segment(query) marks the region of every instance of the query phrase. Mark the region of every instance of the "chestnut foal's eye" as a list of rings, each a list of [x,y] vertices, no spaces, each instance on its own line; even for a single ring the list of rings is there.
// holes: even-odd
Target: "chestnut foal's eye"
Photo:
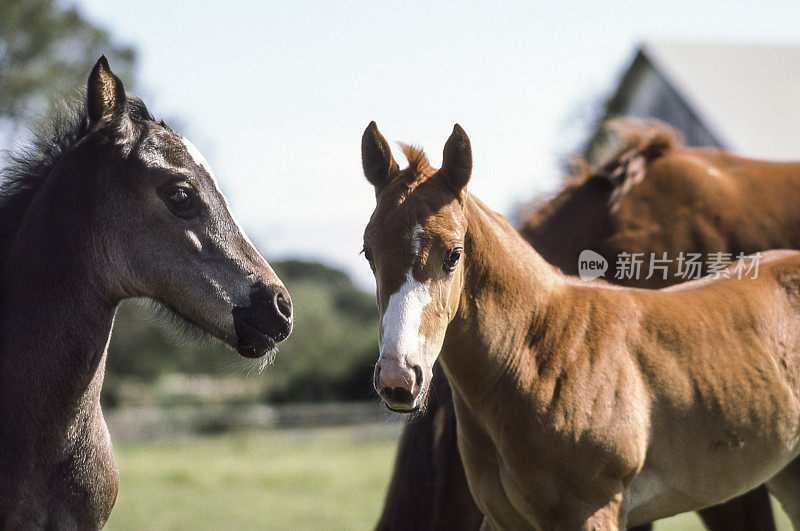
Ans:
[[[450,251],[450,252],[446,257],[444,261],[443,266],[444,270],[448,272],[452,272],[457,265],[460,259],[463,249],[459,247]]]
[[[170,185],[159,190],[159,194],[165,202],[172,213],[181,218],[190,218],[195,216],[198,212],[196,206],[195,193],[193,189],[184,185]]]

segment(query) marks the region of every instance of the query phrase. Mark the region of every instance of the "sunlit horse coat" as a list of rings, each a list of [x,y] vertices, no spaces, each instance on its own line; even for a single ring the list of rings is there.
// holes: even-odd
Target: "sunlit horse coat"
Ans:
[[[696,251],[750,252],[768,247],[797,245],[799,215],[791,206],[797,201],[791,193],[799,188],[791,184],[799,179],[798,165],[751,162],[711,150],[686,149],[676,145],[671,132],[662,128],[647,128],[628,137],[626,147],[599,171],[590,174],[536,211],[522,232],[545,257],[569,272],[575,273],[580,251],[587,248],[595,249],[611,259],[621,251],[649,253]],[[464,493],[464,476],[456,455],[449,387],[440,379],[435,381],[434,408],[422,421],[407,428],[402,441],[396,471],[379,528],[395,529],[407,526],[417,529],[442,528],[452,525],[477,528],[481,518],[471,501]],[[768,502],[762,494],[747,511],[734,507],[714,512],[706,511],[704,516],[721,529],[733,525],[760,528],[771,525]],[[758,190],[764,186],[756,201],[765,209],[751,212],[743,200],[734,201],[737,195],[751,197],[750,190]],[[657,276],[649,281],[649,286],[675,282],[674,267],[666,281]],[[689,211],[682,203],[692,205]]]

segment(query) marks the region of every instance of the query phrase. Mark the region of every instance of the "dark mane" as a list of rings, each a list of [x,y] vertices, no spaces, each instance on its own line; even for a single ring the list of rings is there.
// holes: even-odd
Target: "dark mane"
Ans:
[[[608,153],[597,168],[592,168],[585,159],[579,158],[572,164],[573,170],[564,178],[568,187],[582,184],[586,181],[596,177],[607,179],[617,186],[625,180],[622,170],[626,170],[632,160],[639,159],[644,162],[649,162],[664,155],[669,151],[684,146],[684,139],[679,132],[663,122],[653,119],[644,120],[630,117],[622,117],[609,120],[603,125],[604,137],[609,139],[603,149]]]
[[[10,155],[8,165],[0,171],[0,266],[30,204],[49,176],[52,170],[62,155],[89,133],[85,96],[72,100],[62,102],[51,117],[44,121],[34,132],[34,138],[29,146],[18,149]],[[134,96],[128,95],[127,106],[129,115],[135,123],[153,119],[143,102]]]
[[[434,173],[435,169],[431,165],[423,149],[420,147],[405,143],[400,142],[399,145],[408,162],[409,166],[405,169],[403,171],[413,175],[414,177],[419,176],[427,177]]]
[[[668,125],[656,120],[644,120],[626,117],[609,120],[604,126],[612,138],[616,139],[609,148],[611,154],[595,169],[591,168],[585,160],[579,158],[574,165],[575,171],[565,177],[565,187],[556,194],[535,200],[521,208],[517,216],[524,223],[524,227],[538,226],[542,220],[549,219],[560,206],[577,192],[595,190],[599,193],[608,194],[608,200],[613,207],[625,194],[633,184],[644,178],[647,164],[684,145],[682,135]]]
[[[610,120],[603,125],[609,136],[617,141],[611,143],[610,149],[611,153],[595,171],[591,171],[584,161],[581,165],[583,170],[580,180],[585,180],[594,176],[605,177],[611,180],[617,186],[626,180],[624,175],[628,170],[632,160],[640,159],[644,164],[662,156],[674,148],[683,146],[684,141],[680,133],[666,124],[654,119],[645,120],[628,117],[623,117]]]

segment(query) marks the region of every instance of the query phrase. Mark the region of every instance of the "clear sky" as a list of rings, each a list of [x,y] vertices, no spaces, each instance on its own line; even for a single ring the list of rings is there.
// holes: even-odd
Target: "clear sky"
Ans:
[[[157,118],[174,118],[211,163],[235,214],[268,260],[289,257],[313,258],[347,269],[364,286],[371,286],[371,273],[359,254],[362,232],[374,205],[373,191],[362,176],[359,137],[373,118],[389,141],[409,141],[424,147],[435,165],[439,165],[443,145],[456,121],[463,126],[472,140],[474,167],[470,190],[501,213],[511,214],[516,204],[558,186],[558,163],[575,145],[592,104],[602,101],[632,57],[636,43],[643,40],[744,42],[800,44],[800,1],[543,2],[293,1],[278,2],[141,0],[73,0],[89,18],[137,48],[139,92]]]

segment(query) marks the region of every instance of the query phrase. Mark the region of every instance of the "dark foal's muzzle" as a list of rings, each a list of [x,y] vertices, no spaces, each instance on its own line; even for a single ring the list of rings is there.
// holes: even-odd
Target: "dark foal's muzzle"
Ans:
[[[292,331],[293,315],[292,303],[287,290],[282,286],[269,286],[258,284],[251,288],[248,306],[236,306],[232,311],[234,326],[237,337],[236,351],[241,355],[250,358],[259,358],[274,349],[276,344],[287,338]]]

